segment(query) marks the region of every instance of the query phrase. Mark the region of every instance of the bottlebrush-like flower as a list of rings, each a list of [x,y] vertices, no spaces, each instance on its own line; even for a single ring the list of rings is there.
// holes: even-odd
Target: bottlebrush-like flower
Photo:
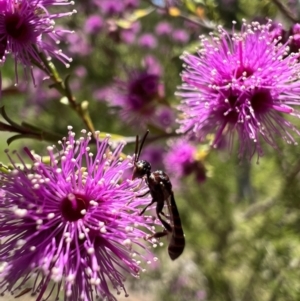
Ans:
[[[189,39],[189,35],[188,32],[182,29],[177,29],[173,31],[172,36],[174,42],[180,43],[184,44],[182,43],[187,43]]]
[[[166,106],[158,106],[155,113],[155,119],[154,121],[157,127],[160,128],[167,133],[171,133],[173,128],[174,128],[176,118],[176,114],[173,108]]]
[[[296,52],[300,49],[300,24],[298,23],[295,24],[294,23],[290,30],[290,32],[289,32],[292,37],[290,44],[291,51]]]
[[[100,32],[104,25],[103,22],[102,18],[98,15],[93,15],[89,17],[88,17],[85,22],[84,31],[88,34],[96,34]]]
[[[155,113],[159,102],[164,96],[164,86],[161,82],[160,66],[159,66],[157,61],[147,57],[144,61],[144,66],[140,69],[129,70],[127,74],[127,78],[124,80],[117,78],[113,87],[109,88],[103,89],[97,93],[99,98],[104,98],[110,106],[121,108],[120,113],[120,117],[127,123],[133,125],[147,126],[147,123],[156,122],[159,118]]]
[[[231,141],[235,133],[238,137],[240,155],[248,154],[252,156],[256,151],[259,156],[263,155],[262,140],[277,148],[276,138],[280,137],[289,143],[297,143],[293,137],[292,132],[300,134],[299,130],[289,121],[284,118],[284,114],[299,117],[299,112],[292,108],[293,105],[300,105],[300,71],[299,54],[293,53],[289,54],[288,41],[284,44],[278,42],[270,31],[272,20],[264,25],[255,22],[248,24],[244,21],[240,34],[233,29],[232,33],[226,32],[222,27],[218,27],[218,36],[213,36],[209,39],[203,36],[201,38],[201,46],[197,56],[186,53],[182,56],[185,66],[185,70],[182,74],[183,83],[178,94],[182,99],[179,109],[182,113],[181,118],[177,121],[181,124],[178,133],[192,132],[202,139],[209,133],[215,133],[214,145],[218,144],[223,135],[228,135]]]
[[[122,1],[101,0],[94,0],[94,3],[100,7],[103,14],[106,15],[111,16],[121,14],[122,12],[125,8],[125,3]]]
[[[65,55],[57,48],[62,33],[69,31],[54,28],[56,18],[72,15],[76,11],[64,13],[50,13],[49,8],[56,5],[69,5],[74,3],[67,0],[0,0],[0,62],[4,62],[9,53],[13,55],[15,62],[16,81],[18,84],[18,63],[22,64],[24,68],[25,76],[32,75],[31,71],[31,67],[34,61],[42,65],[44,65],[38,54],[39,51],[43,52],[50,58],[56,58],[63,62],[67,67],[71,59]]]
[[[124,272],[137,276],[141,270],[140,263],[135,257],[139,257],[143,260],[149,260],[149,251],[142,255],[146,248],[142,240],[146,234],[152,231],[153,220],[139,215],[139,208],[149,203],[149,197],[138,197],[148,189],[140,180],[122,180],[122,173],[132,166],[132,158],[120,159],[123,144],[118,144],[114,151],[110,151],[108,137],[102,141],[96,140],[96,152],[91,153],[89,143],[92,135],[85,134],[77,140],[70,127],[68,138],[62,139],[60,151],[54,147],[48,147],[50,165],[43,163],[40,157],[34,156],[27,150],[29,157],[33,162],[33,167],[29,168],[18,154],[16,155],[19,165],[9,153],[8,156],[13,167],[9,173],[1,172],[2,193],[1,198],[0,231],[1,242],[0,249],[0,258],[2,262],[0,288],[4,291],[16,292],[30,286],[36,301],[47,300],[51,297],[57,301],[61,290],[63,294],[63,300],[76,301],[80,300],[87,301],[95,300],[95,295],[101,296],[107,300],[116,300],[110,291],[109,284],[120,293],[121,289],[127,294],[124,284]]]
[[[119,98],[115,100],[115,104],[119,100],[119,106],[124,108],[124,110],[120,112],[123,119],[132,124],[146,121],[141,119],[147,116],[150,122],[154,114],[155,108],[155,100],[163,95],[163,85],[160,81],[159,75],[145,71],[133,70],[130,74],[127,82],[119,81],[118,82],[120,94],[119,93]]]
[[[171,34],[173,30],[172,25],[169,23],[165,21],[161,21],[163,22],[158,23],[156,27],[155,28],[155,33],[159,36],[167,36]]]
[[[172,178],[173,186],[178,187],[181,185],[179,184],[183,177],[188,176],[194,174],[196,178],[196,181],[200,183],[206,180],[206,169],[203,163],[203,159],[208,155],[207,150],[203,149],[200,153],[195,146],[185,139],[181,138],[182,139],[171,140],[169,144],[170,146],[168,152],[164,155],[164,159],[163,159],[166,171]]]
[[[150,33],[145,33],[141,35],[138,41],[139,46],[141,46],[143,48],[149,49],[153,49],[157,47],[157,41],[155,37],[155,36]]]

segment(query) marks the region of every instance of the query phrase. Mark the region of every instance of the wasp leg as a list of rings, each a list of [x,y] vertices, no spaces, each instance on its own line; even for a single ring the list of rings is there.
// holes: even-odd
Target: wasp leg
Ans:
[[[143,197],[150,193],[150,190],[147,191],[147,192],[141,195],[136,196],[139,197],[137,198]]]
[[[154,234],[149,237],[149,239],[154,238],[160,238],[168,235],[168,233],[165,229],[164,231],[154,233]]]
[[[167,232],[172,232],[172,228],[170,224],[163,219],[160,215],[159,213],[158,216],[158,217],[161,222],[165,228]]]
[[[140,215],[141,215],[145,212],[148,207],[155,203],[154,199],[153,201],[152,199],[151,203],[150,203],[141,211]]]
[[[172,232],[172,228],[169,223],[168,223],[161,217],[161,213],[164,217],[165,215],[162,210],[163,210],[164,204],[163,202],[159,202],[157,203],[156,212],[157,216],[165,228],[168,232]]]
[[[164,217],[169,218],[170,218],[170,215],[166,214],[162,211],[160,212]]]

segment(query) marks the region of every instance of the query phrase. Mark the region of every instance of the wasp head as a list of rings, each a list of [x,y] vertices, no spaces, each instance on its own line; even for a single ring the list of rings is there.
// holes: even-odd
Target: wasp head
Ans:
[[[144,160],[140,160],[134,164],[134,167],[132,179],[141,178],[145,176],[145,175],[149,175],[151,172],[151,167],[150,163]]]

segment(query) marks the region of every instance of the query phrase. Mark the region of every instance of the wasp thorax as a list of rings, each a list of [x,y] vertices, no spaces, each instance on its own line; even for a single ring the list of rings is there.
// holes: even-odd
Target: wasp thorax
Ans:
[[[133,174],[132,179],[141,178],[145,176],[145,175],[149,175],[151,172],[151,164],[148,162],[144,160],[139,160],[141,161],[136,162],[134,166]]]

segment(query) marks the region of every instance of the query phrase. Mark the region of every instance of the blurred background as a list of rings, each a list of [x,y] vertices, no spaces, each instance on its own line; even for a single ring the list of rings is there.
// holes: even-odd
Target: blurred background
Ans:
[[[300,18],[300,5],[299,1],[277,0],[188,0],[184,1],[150,0],[75,0],[76,15],[61,20],[60,26],[75,31],[71,34],[65,34],[59,47],[74,60],[68,69],[53,60],[62,79],[69,77],[71,91],[79,102],[87,101],[90,116],[95,128],[104,133],[111,133],[114,137],[127,137],[129,143],[124,150],[133,155],[135,137],[150,129],[150,136],[143,150],[142,158],[150,161],[153,169],[164,169],[169,175],[173,184],[176,202],[179,209],[186,238],[186,249],[179,259],[173,262],[168,257],[166,240],[163,246],[153,250],[159,259],[156,263],[145,267],[147,271],[138,279],[126,278],[129,297],[119,296],[118,300],[211,301],[245,301],[258,300],[263,301],[300,300],[300,187],[299,183],[300,159],[300,148],[282,143],[278,152],[266,145],[264,157],[247,161],[237,159],[235,147],[230,154],[225,143],[216,149],[210,149],[211,136],[200,145],[185,141],[176,134],[176,106],[180,101],[174,94],[181,81],[182,62],[179,57],[184,51],[195,52],[199,42],[198,35],[209,34],[219,23],[230,30],[234,19],[239,25],[243,19],[265,21],[270,18],[283,24],[284,34],[297,35],[294,26]],[[46,153],[44,148],[66,134],[68,125],[72,125],[77,133],[86,125],[52,86],[51,79],[45,79],[41,71],[33,69],[36,87],[31,82],[15,84],[14,63],[8,60],[2,68],[2,103],[9,118],[19,124],[24,122],[53,135],[48,141],[12,138],[10,148],[21,150],[25,145],[39,153]],[[7,148],[7,139],[16,135],[1,130],[1,150]],[[0,158],[3,163],[8,162],[4,152],[0,152]],[[30,300],[30,296],[25,295],[18,300]],[[10,300],[8,295],[0,300]],[[292,120],[299,127],[300,121]],[[178,158],[189,158],[182,162]],[[298,41],[295,37],[295,48]]]

